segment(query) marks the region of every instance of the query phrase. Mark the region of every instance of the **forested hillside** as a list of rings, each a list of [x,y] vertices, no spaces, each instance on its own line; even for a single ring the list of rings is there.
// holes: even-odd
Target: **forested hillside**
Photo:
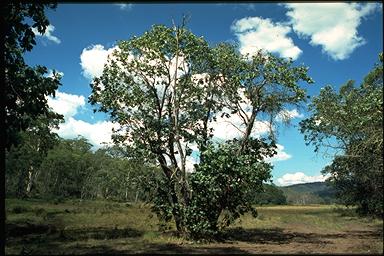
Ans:
[[[287,204],[325,204],[336,203],[337,201],[334,188],[330,187],[326,182],[314,182],[312,183],[297,184],[284,187],[279,187],[283,192],[287,199]]]

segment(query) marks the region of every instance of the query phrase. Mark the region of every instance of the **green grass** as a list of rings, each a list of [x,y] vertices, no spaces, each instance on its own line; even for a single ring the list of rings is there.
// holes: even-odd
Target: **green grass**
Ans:
[[[62,202],[49,202],[38,200],[28,200],[6,199],[6,254],[30,253],[35,254],[71,254],[116,253],[210,253],[214,254],[231,253],[258,253],[263,252],[274,253],[304,253],[308,252],[329,253],[382,253],[383,249],[382,241],[383,239],[382,220],[365,218],[360,218],[354,214],[353,209],[331,205],[297,206],[280,206],[258,207],[259,217],[255,218],[247,214],[228,228],[224,233],[225,241],[206,244],[202,244],[180,238],[174,235],[174,224],[170,225],[170,230],[163,232],[159,231],[157,217],[150,212],[150,206],[143,204],[133,205],[129,204],[104,201],[89,201],[69,200]]]

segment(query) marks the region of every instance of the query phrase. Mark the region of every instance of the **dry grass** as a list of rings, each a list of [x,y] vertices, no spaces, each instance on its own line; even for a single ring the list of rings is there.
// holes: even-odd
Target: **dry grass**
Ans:
[[[259,215],[256,219],[247,214],[227,229],[224,235],[226,241],[206,244],[202,244],[185,240],[174,235],[174,226],[170,225],[170,230],[163,232],[158,231],[158,219],[151,213],[149,205],[132,205],[128,204],[102,201],[88,201],[80,202],[76,200],[62,202],[57,204],[40,201],[26,201],[11,199],[6,199],[6,254],[30,253],[35,254],[68,254],[121,253],[178,253],[231,254],[242,253],[327,253],[383,253],[383,220],[361,218],[357,217],[351,209],[331,205],[258,207]]]

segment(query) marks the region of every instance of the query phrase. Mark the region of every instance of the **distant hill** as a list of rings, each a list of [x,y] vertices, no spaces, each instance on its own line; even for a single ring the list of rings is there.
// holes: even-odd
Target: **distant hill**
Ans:
[[[315,182],[311,183],[297,184],[283,187],[279,187],[283,192],[287,199],[287,204],[328,204],[337,202],[335,195],[335,190],[324,182]]]

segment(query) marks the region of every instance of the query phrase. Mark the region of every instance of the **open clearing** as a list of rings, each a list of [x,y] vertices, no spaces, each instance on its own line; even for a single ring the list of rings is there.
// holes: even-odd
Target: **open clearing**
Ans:
[[[148,205],[134,205],[122,203],[103,201],[88,201],[70,200],[58,203],[35,200],[26,200],[6,199],[6,254],[90,254],[101,253],[105,254],[134,253],[174,253],[178,254],[187,253],[221,254],[274,253],[333,253],[354,253],[358,254],[383,253],[383,220],[358,218],[351,209],[333,205],[293,206],[282,206],[258,207],[259,216],[255,219],[248,215],[244,216],[226,230],[223,241],[210,243],[198,243],[175,237],[172,225],[167,231],[160,232],[156,216],[151,213]]]

